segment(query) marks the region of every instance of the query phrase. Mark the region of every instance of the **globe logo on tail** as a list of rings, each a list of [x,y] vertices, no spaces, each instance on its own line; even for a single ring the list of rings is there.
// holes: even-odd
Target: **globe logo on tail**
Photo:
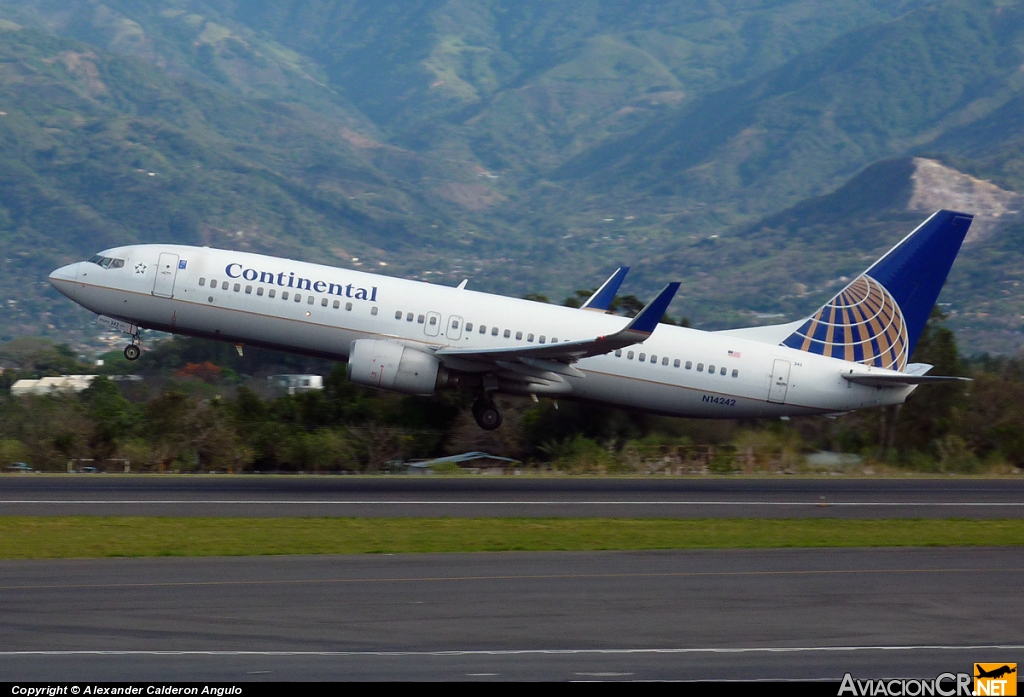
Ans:
[[[783,345],[803,351],[892,370],[903,371],[907,363],[909,342],[903,314],[892,295],[876,280],[865,274],[856,279],[812,316],[784,341]]]

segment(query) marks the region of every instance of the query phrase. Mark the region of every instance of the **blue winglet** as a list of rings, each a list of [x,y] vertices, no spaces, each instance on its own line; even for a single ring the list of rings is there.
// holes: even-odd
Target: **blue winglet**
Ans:
[[[681,285],[678,281],[668,284],[629,324],[624,331],[631,331],[649,334],[653,332],[662,318]]]
[[[626,266],[621,266],[606,280],[604,284],[587,299],[582,305],[580,309],[584,309],[600,311],[607,311],[615,297],[630,267]]]

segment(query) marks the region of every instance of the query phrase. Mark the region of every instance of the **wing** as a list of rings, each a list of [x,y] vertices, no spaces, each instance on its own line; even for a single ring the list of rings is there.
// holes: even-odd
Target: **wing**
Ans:
[[[608,312],[609,308],[625,277],[629,270],[629,266],[622,266],[617,269],[605,282],[600,288],[596,291],[581,305],[580,309],[602,312]]]
[[[615,333],[584,340],[568,341],[556,344],[537,345],[480,349],[443,348],[435,350],[435,355],[442,357],[448,356],[495,364],[519,362],[529,366],[534,362],[543,362],[544,369],[562,372],[554,363],[569,364],[590,356],[605,354],[627,346],[641,343],[651,336],[678,290],[680,283],[670,283],[634,318],[622,329]]]

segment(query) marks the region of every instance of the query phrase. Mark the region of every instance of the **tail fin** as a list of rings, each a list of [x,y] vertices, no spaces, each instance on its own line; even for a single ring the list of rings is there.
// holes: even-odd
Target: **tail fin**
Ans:
[[[803,322],[800,327],[783,341],[782,345],[813,353],[884,368],[902,371],[914,349],[973,219],[972,215],[941,209],[930,217],[814,314]]]

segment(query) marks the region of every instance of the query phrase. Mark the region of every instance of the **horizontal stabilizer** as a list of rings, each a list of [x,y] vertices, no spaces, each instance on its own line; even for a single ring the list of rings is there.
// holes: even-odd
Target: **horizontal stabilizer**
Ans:
[[[950,382],[970,382],[971,378],[952,376],[936,376],[901,374],[885,374],[843,373],[842,377],[848,381],[858,384],[881,388],[897,388],[915,385],[930,384]]]

